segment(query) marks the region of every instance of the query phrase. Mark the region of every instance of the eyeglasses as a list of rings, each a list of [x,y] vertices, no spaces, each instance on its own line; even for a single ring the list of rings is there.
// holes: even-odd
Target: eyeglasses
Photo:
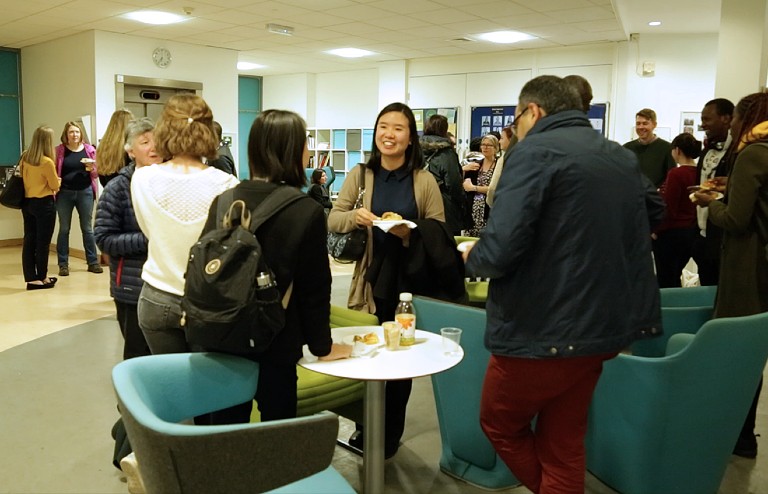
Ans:
[[[490,144],[484,143],[479,146],[481,147],[496,147],[492,144]]]
[[[511,124],[512,131],[516,130],[517,124],[519,119],[528,111],[529,107],[526,107],[521,113],[514,118]]]

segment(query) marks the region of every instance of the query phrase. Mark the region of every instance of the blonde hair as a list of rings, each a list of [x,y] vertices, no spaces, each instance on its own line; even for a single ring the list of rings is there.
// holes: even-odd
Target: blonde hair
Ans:
[[[98,171],[99,175],[111,175],[118,172],[125,164],[125,129],[128,123],[134,119],[133,115],[129,110],[123,109],[115,111],[112,115],[109,123],[104,135],[99,143],[98,150]]]
[[[53,142],[54,142],[54,133],[53,129],[44,125],[39,127],[35,130],[29,147],[22,155],[22,160],[26,163],[33,166],[38,166],[43,162],[43,157],[47,157],[53,161],[55,157]]]
[[[484,136],[483,136],[481,141],[481,145],[487,141],[491,141],[490,142],[493,146],[496,152],[498,153],[500,149],[499,141],[494,134],[488,134]]]
[[[178,94],[171,97],[165,105],[154,131],[155,150],[163,159],[168,159],[176,155],[185,154],[204,157],[210,159],[216,159],[219,142],[216,137],[213,125],[213,113],[202,97],[192,94]]]

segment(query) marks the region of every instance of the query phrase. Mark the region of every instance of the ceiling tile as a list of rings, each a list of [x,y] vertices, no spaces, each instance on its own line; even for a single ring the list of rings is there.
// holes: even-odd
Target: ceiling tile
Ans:
[[[377,60],[420,58],[444,54],[494,52],[552,46],[625,40],[628,32],[648,33],[647,19],[661,15],[664,25],[653,32],[717,32],[719,26],[720,0],[573,0],[366,0],[0,0],[0,46],[19,48],[89,30],[97,30],[205,45],[240,51],[242,56],[251,56],[269,60],[267,72],[271,74],[376,67]],[[189,22],[166,26],[150,26],[119,17],[130,10],[155,9],[182,13],[185,6],[194,8]],[[539,34],[542,38],[510,46],[484,43],[464,43],[452,40],[498,29],[512,29]],[[378,54],[363,60],[349,61],[316,53],[329,47],[354,46],[373,50]],[[266,32],[268,22],[295,27],[295,36],[280,36]]]
[[[525,7],[537,12],[549,12],[558,10],[562,10],[574,8],[584,8],[591,7],[594,5],[588,0],[515,0],[515,2],[521,6]]]
[[[570,9],[559,11],[553,11],[548,13],[549,16],[561,22],[568,23],[596,20],[615,19],[615,16],[612,10],[599,7],[589,7],[591,8],[577,9]]]

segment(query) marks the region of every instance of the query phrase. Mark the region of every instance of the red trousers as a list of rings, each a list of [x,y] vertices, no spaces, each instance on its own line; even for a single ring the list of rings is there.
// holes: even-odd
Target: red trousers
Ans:
[[[538,359],[491,356],[483,386],[480,417],[482,428],[499,455],[517,478],[534,493],[549,494],[583,494],[585,478],[585,456],[584,443],[589,405],[604,362],[617,354],[613,353],[595,356],[568,358]],[[535,417],[535,431],[531,426]]]

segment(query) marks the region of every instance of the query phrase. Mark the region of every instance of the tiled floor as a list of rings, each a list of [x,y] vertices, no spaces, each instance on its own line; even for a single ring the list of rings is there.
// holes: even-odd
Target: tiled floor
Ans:
[[[108,372],[120,358],[122,344],[113,315],[114,307],[108,295],[109,272],[98,275],[86,272],[86,262],[73,259],[70,264],[72,275],[61,280],[53,290],[25,291],[20,266],[20,249],[16,247],[0,248],[0,292],[4,316],[0,330],[0,493],[127,493],[120,473],[110,465],[113,443],[108,432],[117,415]],[[430,379],[418,379],[415,385],[408,412],[408,421],[401,450],[396,457],[386,463],[386,491],[394,493],[477,493],[484,492],[440,473],[438,469],[440,446]],[[756,461],[732,457],[719,494],[768,494],[768,442],[762,440],[763,450]],[[332,463],[360,492],[362,465],[360,458],[338,447]],[[332,269],[337,281],[333,291],[335,303],[343,303],[345,288],[353,266],[334,264]],[[758,432],[768,439],[768,408],[764,397],[758,418]],[[608,494],[614,492],[588,474],[587,494]],[[352,424],[342,419],[341,437],[351,433]],[[521,494],[529,492],[521,487],[502,492]],[[55,255],[49,265],[55,267]]]

